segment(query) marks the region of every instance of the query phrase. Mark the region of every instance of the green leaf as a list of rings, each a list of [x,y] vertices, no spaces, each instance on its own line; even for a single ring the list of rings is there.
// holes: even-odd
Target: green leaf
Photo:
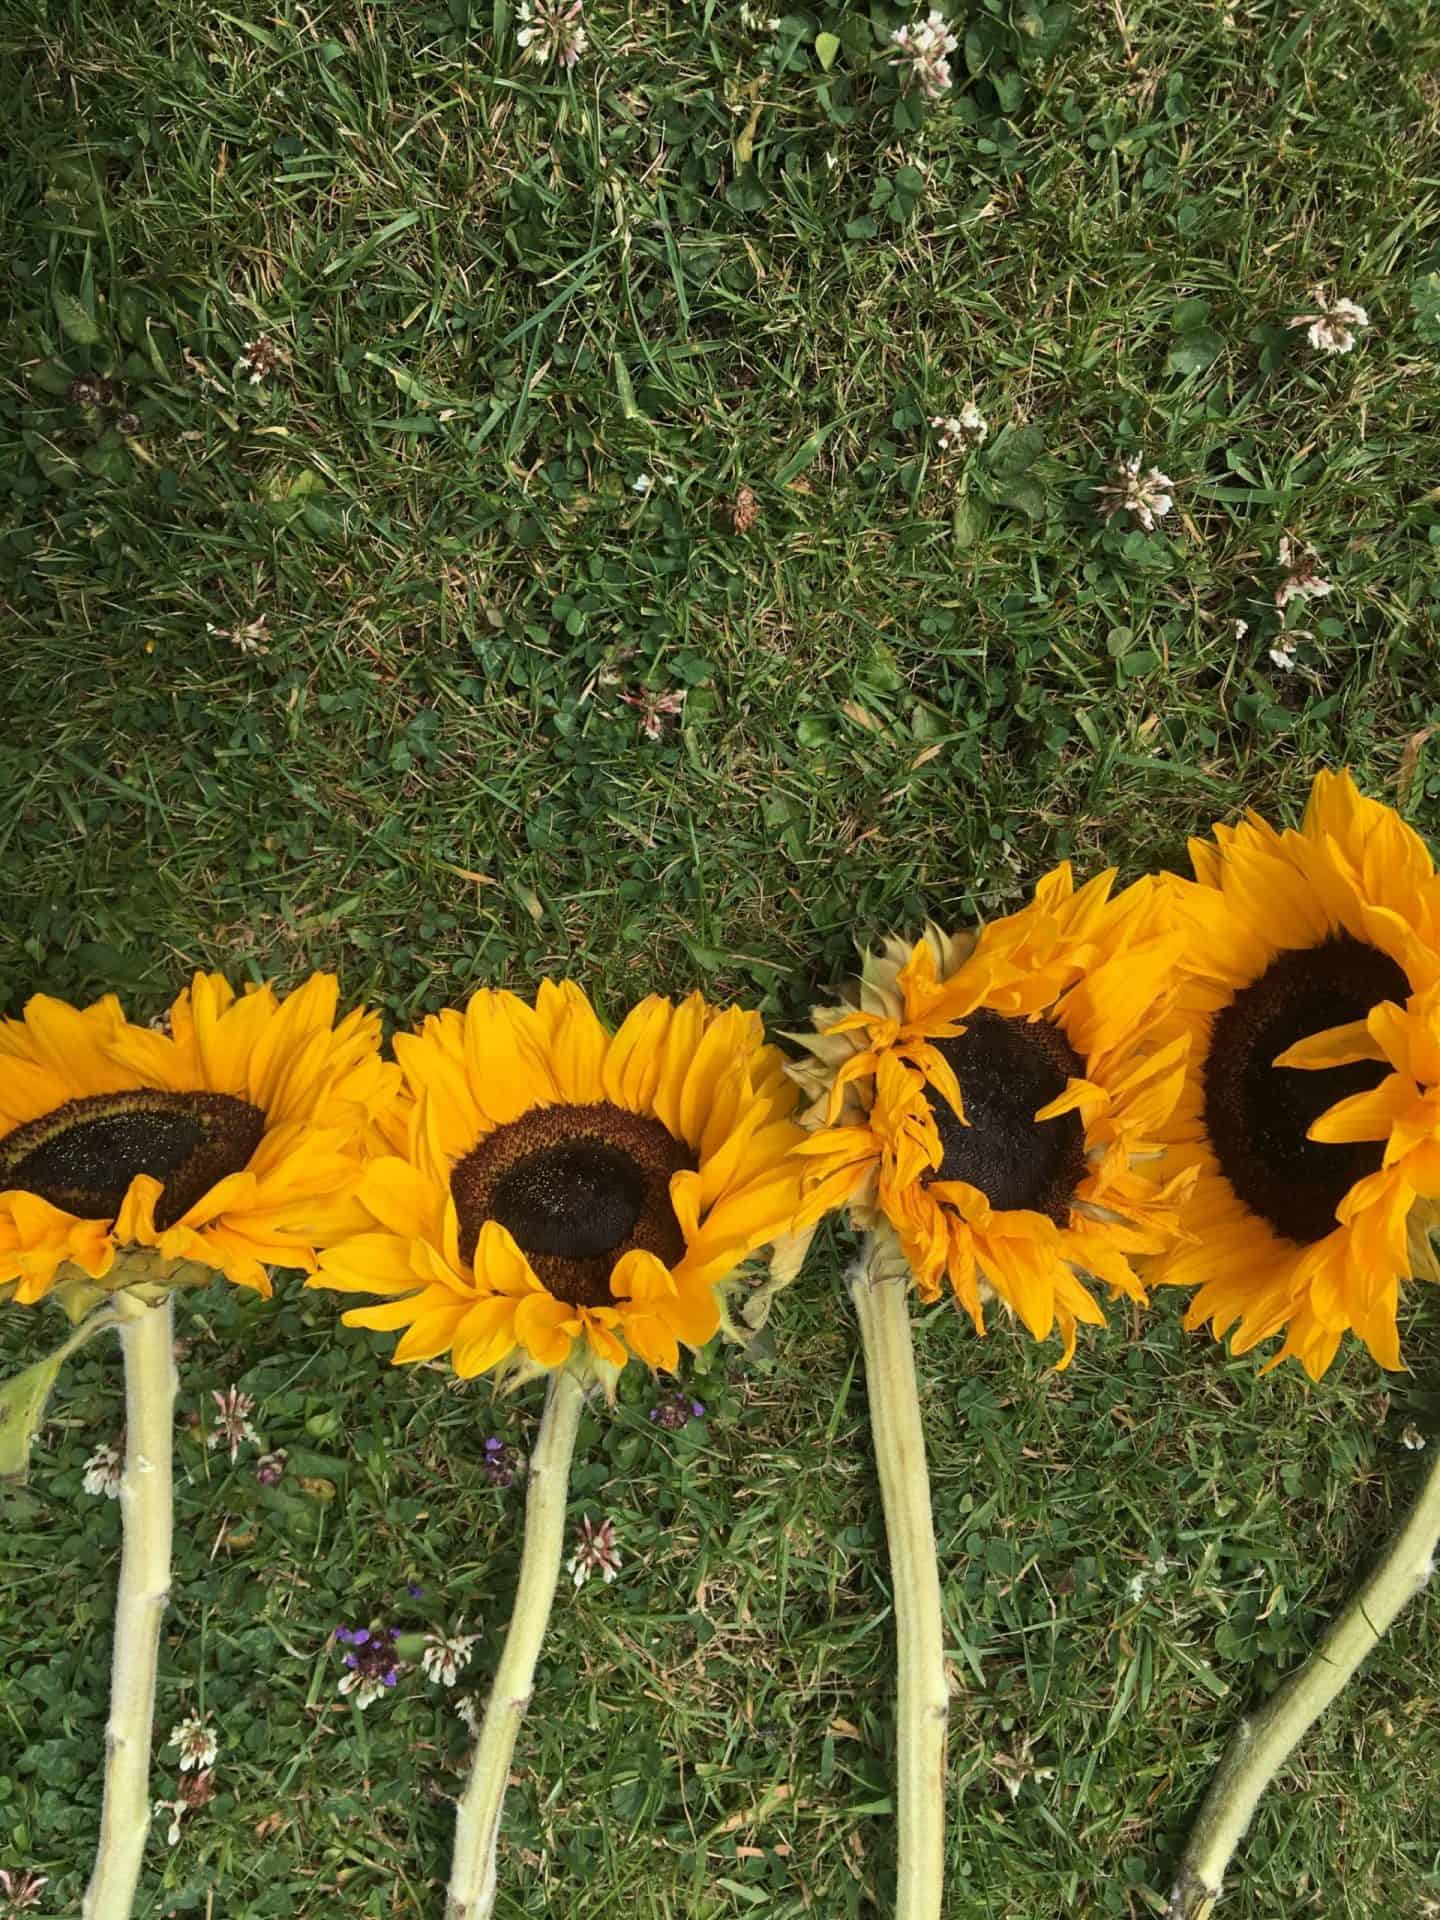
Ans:
[[[1046,496],[1042,484],[1033,478],[1021,477],[1002,490],[999,496],[1001,503],[1015,508],[1035,520],[1044,519],[1046,512]]]
[[[1061,4],[1028,6],[1021,12],[1016,23],[1016,29],[1025,43],[1025,52],[1028,59],[1042,61],[1050,59],[1058,51],[1068,32],[1072,16],[1072,8],[1062,0]]]
[[[636,402],[632,380],[624,359],[619,352],[613,352],[612,357],[616,386],[621,406],[622,416],[627,420],[637,420],[643,417]]]
[[[983,503],[970,498],[963,498],[956,503],[952,517],[952,537],[956,545],[963,548],[972,546],[983,535],[986,519]]]
[[[1025,84],[1023,76],[1015,69],[1011,68],[990,75],[1001,111],[1006,115],[1015,115],[1024,100]]]
[[[814,43],[815,52],[823,70],[830,71],[839,52],[841,43],[835,34],[823,31],[816,35]]]
[[[31,369],[29,376],[30,385],[35,389],[52,397],[58,398],[67,396],[72,382],[72,373],[58,361],[46,361]]]
[[[1167,370],[1184,375],[1192,375],[1204,372],[1218,359],[1225,349],[1225,341],[1214,329],[1202,327],[1183,334],[1168,356]]]
[[[57,285],[52,288],[52,302],[61,327],[66,336],[78,345],[93,346],[98,345],[102,337],[99,325],[87,307],[74,295]]]
[[[816,430],[786,460],[775,474],[775,485],[785,486],[817,458],[829,436],[840,423],[836,420]]]
[[[147,340],[147,323],[151,314],[151,306],[145,293],[134,285],[126,284],[117,295],[113,311],[115,321],[123,338],[133,346],[141,346]]]
[[[1415,317],[1416,330],[1422,338],[1433,344],[1440,344],[1440,272],[1431,272],[1415,280],[1410,287],[1410,295]]]
[[[100,1312],[83,1323],[58,1349],[0,1386],[0,1480],[23,1480],[27,1472],[30,1447],[43,1421],[46,1404],[64,1361],[97,1333],[114,1323],[112,1315]]]
[[[988,458],[989,469],[1000,480],[1014,479],[1025,473],[1044,452],[1044,435],[1037,425],[1005,429],[997,440]]]

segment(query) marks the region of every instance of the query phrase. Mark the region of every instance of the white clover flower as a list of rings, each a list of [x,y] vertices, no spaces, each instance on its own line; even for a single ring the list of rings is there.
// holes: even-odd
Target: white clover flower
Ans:
[[[5,1897],[7,1916],[29,1911],[38,1905],[40,1894],[49,1881],[49,1877],[30,1870],[5,1870],[0,1870],[0,1893]]]
[[[927,98],[938,98],[950,88],[952,80],[948,57],[960,44],[944,15],[932,9],[924,21],[892,31],[889,42],[896,49],[895,62],[905,69],[903,84],[918,87]]]
[[[653,488],[654,482],[650,474],[641,472],[631,484],[632,491],[642,495],[646,494]]]
[[[188,1804],[182,1799],[171,1801],[161,1799],[154,1802],[153,1813],[156,1818],[167,1812],[171,1815],[166,1837],[168,1844],[173,1847],[178,1845],[181,1837],[181,1823],[185,1814],[188,1810]]]
[[[236,369],[237,375],[244,376],[251,386],[257,386],[280,367],[283,357],[281,351],[267,336],[262,335],[244,345]]]
[[[218,1740],[216,1732],[201,1716],[191,1716],[183,1720],[172,1729],[167,1744],[179,1748],[179,1766],[182,1772],[195,1768],[203,1771],[214,1766],[218,1751]]]
[[[516,13],[522,23],[515,37],[524,57],[542,64],[557,60],[566,70],[573,68],[588,46],[588,36],[582,23],[582,0],[521,0]]]
[[[1148,1588],[1164,1579],[1170,1571],[1169,1563],[1162,1553],[1153,1561],[1144,1566],[1127,1581],[1125,1589],[1126,1598],[1132,1604],[1138,1603],[1143,1597]]]
[[[426,1635],[426,1643],[421,1656],[421,1666],[426,1675],[432,1682],[448,1687],[454,1686],[462,1669],[469,1661],[471,1649],[479,1636],[458,1634],[449,1636],[437,1632]]]
[[[989,423],[971,400],[964,405],[959,416],[936,416],[931,418],[930,425],[938,434],[937,444],[942,453],[954,449],[970,449],[979,447],[989,435]]]
[[[204,1807],[215,1795],[213,1775],[209,1767],[181,1778],[179,1797],[173,1800],[157,1800],[153,1810],[156,1816],[169,1811],[171,1818],[167,1833],[167,1842],[172,1847],[178,1845],[181,1837],[181,1823],[187,1812]]]
[[[206,631],[214,637],[228,639],[242,655],[253,656],[267,655],[270,651],[268,621],[266,616],[262,615],[246,623],[227,630],[207,622]]]
[[[1173,499],[1169,490],[1175,482],[1153,465],[1142,473],[1142,455],[1119,458],[1112,482],[1098,489],[1098,497],[1103,503],[1102,512],[1107,523],[1120,511],[1129,511],[1145,531],[1153,531],[1158,521],[1171,511]]]
[[[1292,542],[1288,536],[1281,536],[1278,552],[1279,564],[1287,571],[1274,594],[1275,606],[1282,612],[1292,598],[1317,599],[1328,596],[1333,590],[1333,584],[1321,576],[1318,569],[1318,557],[1313,550],[1299,542]]]
[[[593,1573],[600,1572],[607,1584],[612,1583],[622,1566],[614,1524],[608,1517],[597,1526],[586,1515],[577,1529],[575,1550],[566,1564],[577,1588],[583,1585]]]
[[[1273,665],[1279,670],[1287,673],[1296,670],[1295,635],[1282,635],[1275,645],[1268,649],[1268,656]]]
[[[118,1498],[123,1478],[123,1457],[119,1448],[103,1443],[96,1448],[85,1464],[82,1484],[86,1493],[113,1499]]]
[[[1423,1450],[1427,1444],[1426,1437],[1414,1423],[1408,1423],[1402,1431],[1401,1436],[1402,1445],[1408,1450],[1415,1451]]]
[[[231,1463],[235,1461],[240,1446],[245,1441],[260,1444],[260,1437],[248,1419],[256,1407],[253,1397],[233,1385],[224,1391],[211,1390],[217,1409],[215,1424],[208,1437],[208,1446],[213,1449],[223,1444],[228,1445]]]
[[[1291,318],[1290,327],[1306,327],[1309,344],[1319,351],[1331,354],[1348,354],[1356,345],[1356,332],[1370,326],[1368,312],[1355,302],[1342,298],[1332,298],[1322,284],[1311,289],[1312,311]]]

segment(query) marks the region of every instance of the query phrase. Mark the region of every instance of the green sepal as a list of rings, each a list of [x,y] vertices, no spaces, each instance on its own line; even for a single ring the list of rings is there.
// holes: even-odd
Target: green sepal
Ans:
[[[78,1273],[75,1277],[55,1283],[46,1297],[61,1307],[72,1326],[79,1327],[95,1309],[104,1303],[109,1296],[107,1289]]]
[[[65,1359],[97,1334],[115,1324],[115,1314],[102,1310],[83,1321],[66,1341],[51,1354],[27,1368],[0,1386],[0,1480],[22,1481],[27,1475],[30,1447],[42,1423],[49,1396]]]

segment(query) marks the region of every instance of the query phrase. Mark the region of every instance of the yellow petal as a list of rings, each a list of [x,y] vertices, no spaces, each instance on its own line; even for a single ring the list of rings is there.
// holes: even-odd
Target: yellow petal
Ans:
[[[305,1283],[310,1287],[325,1286],[340,1290],[388,1294],[416,1289],[420,1283],[411,1263],[411,1243],[406,1237],[382,1232],[356,1235],[324,1250],[319,1254],[318,1273]]]
[[[606,1098],[631,1112],[646,1113],[653,1111],[654,1091],[659,1078],[663,1046],[674,1013],[669,1001],[652,995],[631,1011],[610,1043],[603,1071]]]
[[[536,1012],[548,1033],[552,1071],[561,1099],[578,1104],[598,1103],[604,1099],[603,1069],[611,1039],[582,990],[572,981],[553,982],[543,982],[537,995]]]
[[[616,1368],[623,1368],[628,1358],[626,1348],[607,1322],[614,1319],[605,1309],[591,1310],[581,1309],[581,1317],[585,1335],[591,1351],[600,1362]]]
[[[418,1317],[399,1342],[392,1357],[392,1364],[416,1363],[432,1359],[450,1349],[456,1332],[470,1309],[466,1302],[458,1302],[454,1305],[440,1306]]]
[[[529,1293],[515,1305],[514,1323],[517,1339],[539,1366],[550,1368],[562,1365],[569,1356],[574,1338],[581,1331],[581,1324],[572,1307],[551,1297],[546,1293]]]
[[[463,1378],[474,1377],[496,1365],[513,1351],[516,1344],[516,1303],[513,1298],[503,1297],[479,1302],[466,1314],[454,1339],[452,1361],[456,1374]]]
[[[1383,1057],[1366,1020],[1361,1020],[1311,1036],[1291,1046],[1277,1056],[1272,1064],[1278,1068],[1315,1070],[1326,1069],[1359,1061],[1377,1060]]]
[[[1308,1137],[1317,1141],[1334,1144],[1385,1139],[1403,1112],[1403,1103],[1409,1087],[1398,1075],[1391,1075],[1376,1089],[1343,1099],[1314,1121],[1308,1131]]]
[[[673,1372],[677,1369],[679,1361],[679,1346],[675,1335],[658,1315],[637,1310],[626,1315],[624,1323],[626,1340],[637,1357],[654,1369]]]
[[[383,1227],[406,1238],[426,1237],[434,1233],[438,1211],[435,1192],[416,1167],[396,1156],[382,1156],[370,1160],[365,1168],[360,1193],[363,1204]]]
[[[499,1294],[520,1297],[544,1291],[528,1261],[508,1230],[494,1220],[486,1220],[480,1230],[473,1264],[477,1281]]]

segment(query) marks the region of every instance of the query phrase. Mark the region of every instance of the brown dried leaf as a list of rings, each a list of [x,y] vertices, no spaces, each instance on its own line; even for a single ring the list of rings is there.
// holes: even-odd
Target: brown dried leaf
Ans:
[[[1403,809],[1407,804],[1418,766],[1420,755],[1426,743],[1438,729],[1432,724],[1414,733],[1406,743],[1397,774],[1396,787],[1397,806]]]

